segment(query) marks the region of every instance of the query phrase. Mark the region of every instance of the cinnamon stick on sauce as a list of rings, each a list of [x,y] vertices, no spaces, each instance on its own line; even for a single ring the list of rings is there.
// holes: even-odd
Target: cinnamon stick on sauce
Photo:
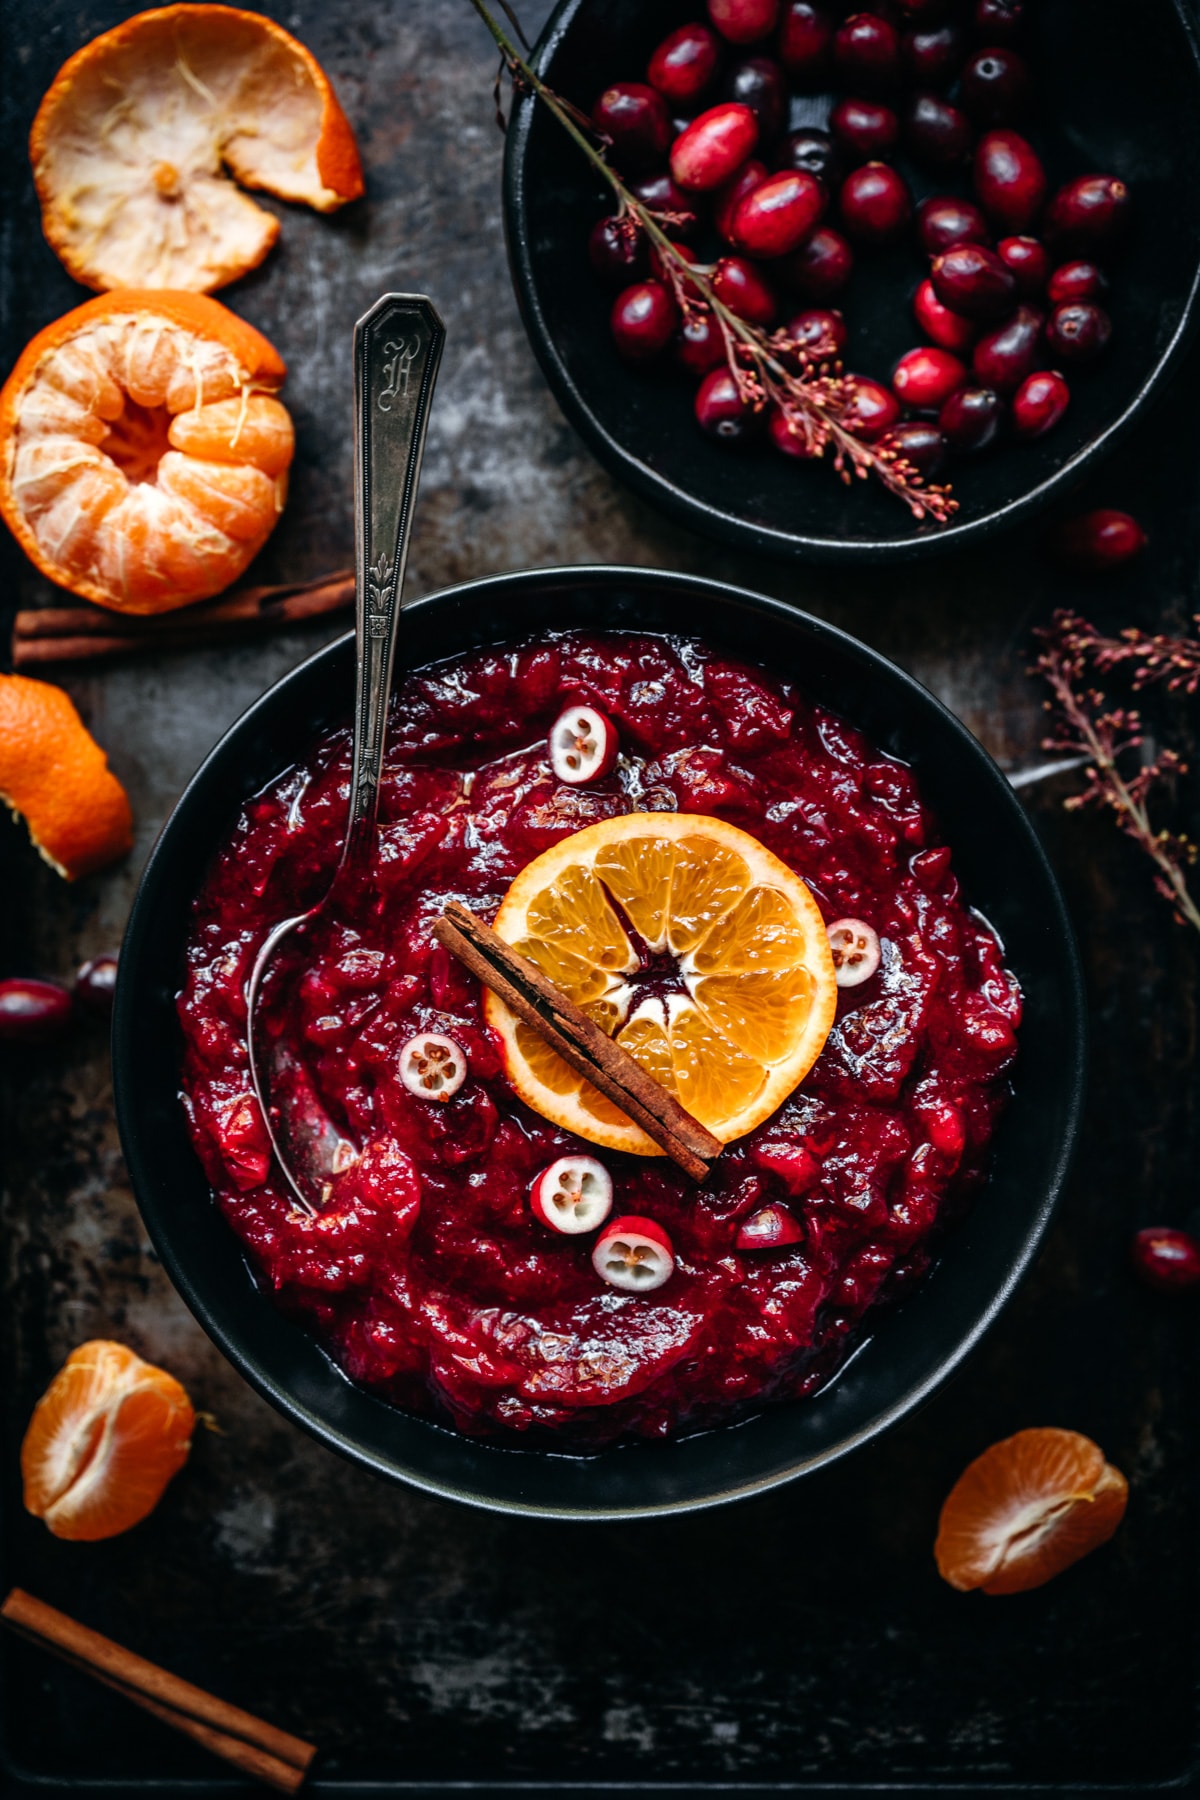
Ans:
[[[613,1102],[697,1182],[703,1181],[723,1145],[632,1057],[585,1014],[529,960],[522,956],[463,904],[451,901],[433,926],[433,936],[542,1037],[558,1055]]]

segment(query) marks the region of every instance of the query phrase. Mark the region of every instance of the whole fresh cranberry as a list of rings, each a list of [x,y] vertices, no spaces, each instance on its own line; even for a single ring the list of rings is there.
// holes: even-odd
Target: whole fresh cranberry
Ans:
[[[652,167],[665,158],[673,133],[671,119],[664,98],[651,86],[634,82],[618,82],[604,91],[593,107],[592,120],[597,130],[611,140],[613,159],[621,170],[635,171]]]
[[[828,191],[832,192],[839,186],[844,173],[838,150],[830,134],[813,127],[804,127],[790,134],[784,139],[776,160],[780,169],[795,169],[812,175],[823,181]]]
[[[1047,211],[1047,230],[1056,248],[1088,251],[1116,247],[1128,229],[1131,207],[1129,189],[1123,181],[1105,174],[1092,174],[1078,177],[1060,187],[1052,199]]]
[[[675,266],[673,258],[670,265],[656,246],[651,246],[648,259],[650,279],[660,282],[673,293],[672,270]],[[675,243],[674,248],[678,257],[690,265],[698,262],[698,254],[692,246],[682,243]]]
[[[1113,509],[1099,509],[1069,520],[1058,533],[1056,546],[1061,557],[1073,566],[1089,572],[1101,572],[1127,563],[1141,553],[1147,541],[1145,532],[1133,515]]]
[[[708,0],[708,15],[714,26],[728,41],[740,44],[755,42],[768,34],[775,26],[779,10],[779,0]]]
[[[739,103],[725,103],[702,112],[671,146],[670,163],[672,177],[681,188],[690,191],[709,191],[725,183],[752,154],[759,136],[758,122],[750,108]]]
[[[972,353],[972,369],[980,384],[996,391],[1006,397],[1018,389],[1032,369],[1039,345],[1044,318],[1042,311],[1023,303],[1007,321],[978,340]]]
[[[0,981],[0,1040],[23,1044],[38,1044],[49,1041],[61,1034],[71,1020],[72,1002],[70,993],[60,984],[33,978],[12,977]]]
[[[843,184],[840,193],[840,206],[843,223],[852,237],[865,244],[881,246],[896,242],[906,231],[912,215],[912,201],[907,185],[897,171],[887,164],[873,160],[852,172]]]
[[[1017,51],[1002,47],[992,47],[981,50],[969,58],[962,71],[960,83],[961,101],[964,109],[979,125],[990,126],[1004,124],[1021,116],[1029,104],[1031,81],[1028,66]]]
[[[962,386],[947,398],[939,414],[938,424],[952,450],[962,453],[979,453],[992,445],[999,434],[1004,414],[1003,402],[995,391],[981,386]]]
[[[651,360],[661,352],[671,340],[678,322],[675,303],[667,287],[654,279],[628,286],[617,298],[612,309],[610,324],[616,347],[624,359],[636,363]]]
[[[970,349],[980,330],[976,322],[951,310],[940,301],[931,281],[927,279],[920,284],[914,297],[913,310],[918,327],[938,345],[961,355]]]
[[[1005,234],[1025,234],[1034,223],[1042,207],[1046,191],[1046,177],[1041,161],[1027,140],[1013,130],[1001,129],[987,132],[977,146],[974,163],[974,183],[977,196],[984,209]]]
[[[945,23],[935,26],[906,30],[900,38],[900,60],[905,77],[914,87],[939,90],[949,85],[957,73],[963,57],[963,36],[954,24]]]
[[[983,321],[998,320],[1010,310],[1015,299],[1016,283],[1012,273],[994,252],[982,245],[963,244],[946,251],[933,260],[930,277],[939,300],[954,311],[972,319]]]
[[[713,292],[720,301],[739,317],[751,323],[764,326],[772,324],[778,312],[778,303],[774,290],[753,263],[735,255],[718,259],[712,278]]]
[[[936,255],[959,244],[969,242],[987,245],[991,239],[987,223],[979,209],[969,201],[950,196],[932,196],[918,204],[916,216],[918,238],[922,248],[929,255]]]
[[[835,23],[829,7],[818,0],[784,0],[778,42],[779,54],[789,75],[798,86],[811,89],[822,85],[828,73]]]
[[[784,328],[786,335],[807,353],[819,359],[839,358],[845,347],[848,335],[845,320],[841,311],[833,309],[809,309],[799,313],[789,320]]]
[[[988,45],[1007,45],[1019,39],[1024,22],[1024,0],[975,0],[973,26],[976,36]]]
[[[1067,409],[1070,397],[1068,384],[1060,373],[1053,371],[1036,371],[1025,378],[1014,395],[1011,408],[1012,425],[1015,435],[1026,441],[1041,437],[1057,424]]]
[[[704,377],[695,399],[694,408],[696,419],[707,434],[730,444],[741,443],[756,433],[759,416],[743,400],[731,371],[726,367],[715,369]]]
[[[748,105],[758,120],[761,141],[776,138],[787,122],[788,92],[784,69],[775,59],[764,56],[754,56],[739,62],[729,71],[721,87],[722,99]]]
[[[998,255],[1014,275],[1018,295],[1024,299],[1039,299],[1045,291],[1049,264],[1048,254],[1041,242],[1032,236],[1018,235],[1003,238],[996,246]]]
[[[1146,1284],[1161,1291],[1176,1292],[1191,1290],[1200,1284],[1200,1241],[1190,1233],[1171,1227],[1149,1227],[1136,1233],[1131,1243],[1131,1257],[1135,1271]]]
[[[805,244],[778,265],[778,275],[789,290],[805,298],[821,301],[835,297],[844,289],[853,271],[854,259],[852,248],[846,238],[833,228],[822,225],[813,232]]]
[[[830,126],[837,139],[856,161],[881,156],[894,146],[899,136],[899,120],[894,111],[883,103],[871,100],[847,98],[836,103],[830,115]]]
[[[899,422],[901,407],[892,391],[870,377],[855,375],[851,377],[853,390],[844,410],[844,422],[848,428],[865,441],[872,442],[881,437]]]
[[[1050,276],[1047,288],[1048,299],[1055,304],[1071,300],[1092,300],[1101,298],[1107,292],[1108,282],[1101,269],[1093,263],[1085,260],[1075,260],[1060,265]]]
[[[592,268],[602,279],[618,288],[632,283],[646,272],[646,246],[642,232],[631,217],[610,216],[597,221],[589,237],[588,248]]]
[[[705,308],[690,312],[681,325],[674,341],[674,354],[676,362],[691,375],[701,377],[725,363],[726,354],[723,334],[712,312]]]
[[[944,402],[966,379],[967,371],[962,361],[950,352],[940,348],[923,346],[910,351],[900,358],[893,371],[891,388],[903,407],[917,411],[938,411]]]
[[[786,171],[773,175],[756,187],[739,202],[733,217],[732,234],[735,243],[752,255],[765,258],[783,256],[797,248],[817,224],[825,208],[826,198],[824,187],[815,177],[798,171]]]
[[[688,108],[710,88],[716,76],[721,61],[721,48],[716,34],[702,23],[692,22],[683,25],[666,36],[652,54],[647,69],[647,81],[674,106]]]
[[[1111,336],[1112,326],[1108,314],[1100,307],[1091,301],[1068,301],[1054,306],[1045,324],[1045,339],[1052,355],[1073,364],[1082,365],[1096,360],[1106,347]]]
[[[902,130],[905,143],[914,159],[923,167],[935,172],[953,171],[967,160],[973,140],[973,130],[965,114],[941,96],[930,93],[919,93],[910,100],[902,116]]]
[[[768,179],[769,172],[765,164],[753,157],[741,167],[733,177],[713,194],[713,221],[720,235],[731,245],[735,244],[734,221],[742,200],[752,193]]]
[[[662,172],[631,183],[631,191],[650,210],[661,215],[671,215],[670,219],[660,218],[659,223],[668,236],[678,240],[689,240],[699,229],[699,217],[694,199],[679,188],[668,173]]]
[[[841,80],[853,90],[868,93],[885,91],[897,85],[900,75],[899,37],[895,27],[887,20],[869,12],[857,12],[842,22],[834,34],[833,47],[834,64]]]
[[[880,449],[893,452],[896,458],[906,462],[925,480],[934,479],[944,466],[947,448],[944,436],[933,422],[921,420],[900,422],[879,440]]]
[[[88,1009],[101,1014],[110,1014],[113,1007],[118,970],[118,960],[115,954],[103,954],[83,963],[76,973],[74,987],[75,998]]]
[[[813,459],[816,451],[804,427],[786,415],[777,405],[769,412],[767,420],[767,433],[774,447],[789,457],[805,460]]]

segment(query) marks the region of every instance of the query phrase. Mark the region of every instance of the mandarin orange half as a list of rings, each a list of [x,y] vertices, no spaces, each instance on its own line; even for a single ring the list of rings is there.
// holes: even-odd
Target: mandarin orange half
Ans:
[[[68,880],[76,879],[129,852],[133,842],[131,810],[124,789],[108,768],[105,754],[86,729],[67,693],[53,685],[17,674],[0,674],[0,799],[26,821],[33,843],[45,860]]]
[[[28,344],[0,393],[0,513],[41,573],[82,597],[122,612],[153,614],[211,596],[237,579],[272,532],[284,504],[294,441],[291,419],[275,393],[285,379],[286,367],[267,339],[219,303],[202,295],[133,290],[96,297],[46,327]]]
[[[943,1504],[934,1553],[941,1577],[960,1590],[980,1589],[991,1595],[1011,1594],[1040,1586],[1112,1537],[1127,1508],[1128,1486],[1124,1474],[1108,1463],[1098,1445],[1081,1434],[1057,1428],[1029,1428],[993,1445],[967,1467]]]
[[[178,1380],[119,1343],[93,1339],[74,1350],[37,1404],[20,1450],[25,1506],[59,1538],[92,1541],[116,1535],[141,1521],[156,1506],[170,1480],[188,1458],[195,1415],[190,1399]]]
[[[241,190],[247,186],[328,212],[363,194],[363,176],[354,136],[325,73],[308,50],[277,23],[256,13],[217,4],[179,4],[138,14],[79,49],[60,70],[40,106],[31,132],[30,152],[46,238],[75,279],[97,290],[143,287],[211,292],[261,263],[279,234],[279,221]]]

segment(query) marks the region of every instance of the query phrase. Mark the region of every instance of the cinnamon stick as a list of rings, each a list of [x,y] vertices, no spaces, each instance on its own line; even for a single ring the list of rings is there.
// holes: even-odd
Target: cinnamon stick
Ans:
[[[241,1770],[286,1794],[293,1795],[300,1789],[317,1748],[211,1695],[84,1626],[22,1590],[14,1588],[0,1607],[0,1618],[12,1630],[90,1676]]]
[[[524,957],[464,905],[451,901],[434,924],[433,936],[541,1036],[558,1055],[614,1103],[696,1181],[703,1181],[723,1145],[633,1058]]]

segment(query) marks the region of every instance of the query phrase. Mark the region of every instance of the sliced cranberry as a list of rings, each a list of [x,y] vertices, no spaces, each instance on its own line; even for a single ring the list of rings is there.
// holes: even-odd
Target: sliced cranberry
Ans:
[[[852,378],[853,391],[845,406],[844,420],[848,428],[865,441],[872,442],[885,434],[898,422],[900,415],[900,404],[890,390],[872,378],[855,374]]]
[[[988,44],[1008,44],[1019,40],[1025,20],[1024,0],[975,0],[973,26],[976,36]]]
[[[768,434],[774,447],[786,455],[803,460],[812,459],[818,452],[808,430],[777,406],[769,411],[767,419]]]
[[[761,141],[777,138],[787,121],[788,103],[787,83],[783,68],[772,57],[756,56],[741,61],[732,68],[722,84],[721,99],[747,104],[758,120]]]
[[[791,78],[801,87],[812,88],[820,86],[827,75],[835,26],[829,7],[818,0],[784,0],[778,42],[779,54]]]
[[[1001,125],[1021,116],[1028,107],[1032,85],[1028,66],[1017,51],[998,46],[981,50],[969,58],[961,73],[960,90],[963,107],[976,122],[982,125]]]
[[[598,131],[611,140],[613,159],[620,168],[633,171],[652,167],[665,157],[672,138],[671,118],[662,95],[652,87],[637,82],[618,82],[604,91],[593,108],[592,121]]]
[[[112,954],[105,954],[84,962],[75,975],[74,990],[76,998],[88,1009],[101,1014],[111,1013],[114,1001],[118,969],[118,958]]]
[[[844,315],[837,309],[808,309],[797,314],[783,327],[787,336],[815,360],[824,360],[840,356],[846,345],[848,335]]]
[[[827,201],[823,185],[813,176],[797,171],[786,171],[770,177],[755,188],[738,203],[733,220],[733,237],[739,246],[755,256],[772,258],[787,254],[799,246],[819,221]]]
[[[628,361],[638,363],[650,360],[660,353],[672,339],[677,323],[677,311],[671,292],[660,282],[651,280],[636,284],[624,290],[615,301],[610,318],[610,326],[618,351]]]
[[[760,419],[753,409],[743,400],[732,372],[726,367],[714,369],[703,381],[695,397],[694,411],[697,421],[707,434],[730,444],[741,443],[756,433]]]
[[[558,717],[551,729],[548,742],[549,758],[553,773],[558,781],[577,786],[601,779],[614,767],[619,751],[619,738],[615,727],[606,716],[591,706],[579,704],[567,707]]]
[[[1102,308],[1090,301],[1068,301],[1053,307],[1045,326],[1045,337],[1052,356],[1077,365],[1090,363],[1099,357],[1108,344],[1112,332],[1111,319]]]
[[[714,192],[713,199],[713,219],[719,233],[729,244],[735,244],[734,223],[738,209],[743,199],[752,193],[768,179],[769,172],[766,165],[757,159],[749,159],[730,180]]]
[[[1028,441],[1041,437],[1058,423],[1067,409],[1070,397],[1068,384],[1060,373],[1053,371],[1038,371],[1027,376],[1018,389],[1012,400],[1012,422],[1014,433],[1020,438]]]
[[[948,396],[965,381],[967,370],[961,360],[950,352],[940,348],[921,347],[904,354],[896,364],[892,377],[893,391],[903,406],[918,411],[937,411]]]
[[[661,228],[673,239],[688,239],[696,233],[700,223],[695,201],[680,188],[666,172],[660,172],[652,176],[631,183],[631,191],[651,211],[660,215],[672,215],[670,220],[660,219]]]
[[[613,1182],[610,1173],[598,1159],[585,1153],[558,1158],[535,1178],[530,1189],[530,1203],[535,1216],[552,1229],[568,1235],[584,1234],[600,1227],[610,1214],[613,1201]]]
[[[778,16],[779,0],[708,0],[708,14],[714,26],[728,41],[740,44],[754,42],[766,36],[774,27]]]
[[[804,1239],[804,1229],[783,1204],[773,1204],[759,1209],[740,1223],[735,1241],[737,1249],[747,1251],[763,1251],[787,1247]]]
[[[830,126],[835,136],[851,157],[858,161],[882,156],[897,143],[899,136],[899,120],[895,112],[882,102],[866,99],[846,98],[835,104],[830,116]]]
[[[690,191],[709,191],[728,181],[753,152],[759,137],[758,121],[750,108],[738,103],[724,103],[701,113],[675,141],[671,148],[670,159],[671,174],[680,187]]]
[[[1145,532],[1133,515],[1113,509],[1098,509],[1068,521],[1058,533],[1057,547],[1064,559],[1079,568],[1092,572],[1100,572],[1126,563],[1141,553],[1147,541]]]
[[[939,89],[949,86],[957,74],[963,57],[963,37],[956,24],[944,23],[906,30],[900,38],[900,58],[904,73],[910,83],[918,88]]]
[[[979,328],[975,322],[945,306],[939,299],[931,281],[926,278],[919,286],[914,297],[914,315],[921,330],[941,347],[960,354],[970,349],[978,334]]]
[[[840,293],[849,281],[854,265],[853,251],[847,239],[833,228],[822,225],[813,232],[806,243],[777,266],[780,278],[790,290],[806,298],[819,301],[831,299]]]
[[[461,1088],[466,1078],[468,1062],[465,1053],[454,1040],[444,1034],[424,1032],[409,1038],[402,1046],[399,1053],[399,1074],[405,1088],[415,1096],[441,1102],[449,1099]]]
[[[595,1271],[608,1284],[623,1291],[648,1293],[664,1285],[675,1271],[675,1261],[671,1241],[665,1230],[654,1221],[640,1215],[626,1215],[612,1221],[604,1227],[594,1249],[592,1260]]]
[[[879,936],[871,926],[860,919],[844,918],[831,923],[827,928],[834,963],[836,984],[841,988],[855,987],[869,980],[878,970],[881,960],[881,948]]]
[[[1015,131],[1003,129],[987,132],[977,146],[974,163],[974,182],[976,193],[986,212],[1006,234],[1026,233],[1035,222],[1044,202],[1047,183],[1042,163],[1028,141]]]
[[[934,479],[944,466],[947,450],[946,440],[936,424],[922,420],[901,421],[879,440],[878,448],[893,453],[897,459],[905,461],[926,480]]]
[[[972,357],[972,370],[983,386],[993,388],[1004,397],[1014,393],[1031,371],[1039,345],[1044,316],[1038,309],[1023,303],[1007,322],[977,340]]]
[[[1049,255],[1039,239],[1025,235],[1003,237],[996,247],[998,255],[1014,275],[1017,293],[1023,299],[1040,299],[1045,291],[1049,266]]]
[[[919,203],[916,214],[918,238],[923,250],[932,257],[959,244],[969,242],[987,245],[990,240],[990,230],[982,212],[972,202],[952,196],[933,196]]]
[[[859,12],[846,19],[834,33],[833,52],[835,66],[843,82],[854,90],[872,93],[886,90],[897,85],[901,74],[898,33],[890,22],[872,13]]]
[[[721,56],[719,40],[713,31],[699,22],[690,22],[668,34],[652,53],[647,70],[647,79],[671,104],[686,108],[702,96],[715,79]]]
[[[72,1017],[72,998],[68,990],[59,984],[34,978],[13,977],[0,981],[0,1041],[35,1044],[49,1041],[62,1033]]]
[[[994,390],[973,385],[962,387],[949,397],[941,409],[938,423],[951,449],[965,453],[981,452],[992,445],[999,433],[1004,418],[1004,403]]]
[[[799,1196],[814,1185],[821,1172],[821,1162],[806,1145],[790,1138],[782,1142],[755,1142],[751,1154],[756,1165],[777,1176],[783,1183],[792,1197]]]
[[[784,139],[776,158],[779,169],[795,169],[815,176],[824,183],[827,191],[832,192],[839,186],[844,173],[839,152],[830,133],[812,127],[805,127],[791,133]]]
[[[931,1143],[941,1156],[956,1166],[960,1162],[966,1143],[966,1127],[961,1109],[948,1100],[936,1100],[922,1108],[921,1116]]]
[[[773,289],[753,264],[740,257],[722,257],[716,264],[712,280],[712,289],[717,298],[739,317],[755,324],[766,325],[773,323],[778,311],[778,303]]]
[[[1128,227],[1131,208],[1129,189],[1123,181],[1103,173],[1078,177],[1062,186],[1053,197],[1047,211],[1047,229],[1056,247],[1089,251],[1113,247],[1121,241]]]
[[[1187,1291],[1200,1285],[1200,1241],[1190,1233],[1171,1227],[1149,1227],[1136,1233],[1131,1243],[1131,1257],[1135,1270],[1144,1282],[1160,1291],[1175,1292]]]
[[[593,270],[604,280],[617,287],[630,285],[646,272],[646,248],[643,234],[632,217],[612,216],[600,219],[592,229],[588,242],[589,257]]]
[[[906,231],[912,215],[911,195],[902,177],[889,165],[876,160],[851,173],[843,184],[839,199],[843,222],[850,235],[858,241],[874,246],[883,246],[896,242]]]
[[[1051,273],[1047,287],[1047,295],[1052,304],[1069,301],[1097,300],[1107,292],[1108,282],[1101,269],[1091,261],[1075,260],[1061,265]]]
[[[937,94],[922,93],[913,97],[902,115],[902,126],[904,141],[912,156],[922,167],[938,173],[952,172],[967,160],[973,140],[973,130],[964,113]]]
[[[674,355],[679,365],[696,377],[702,377],[714,369],[724,365],[727,359],[723,333],[712,312],[707,308],[691,312],[684,320],[675,340]]]
[[[935,258],[931,266],[931,279],[938,299],[952,310],[970,318],[983,321],[998,319],[1009,311],[1015,298],[1016,282],[1011,272],[995,253],[983,246],[967,244],[958,246]]]

